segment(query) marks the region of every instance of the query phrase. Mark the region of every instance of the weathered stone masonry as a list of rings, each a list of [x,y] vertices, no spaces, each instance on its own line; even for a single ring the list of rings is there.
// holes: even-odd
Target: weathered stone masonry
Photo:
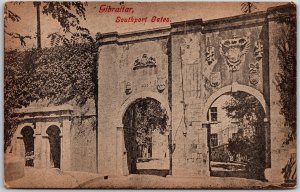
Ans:
[[[266,145],[266,163],[265,176],[271,181],[277,181],[282,178],[280,173],[289,155],[289,150],[281,145],[287,129],[284,126],[284,118],[280,114],[279,95],[273,82],[275,74],[279,71],[277,52],[275,45],[275,40],[278,35],[277,30],[281,27],[276,21],[276,13],[280,12],[282,17],[294,14],[287,5],[268,9],[266,12],[259,12],[251,14],[206,21],[200,19],[175,23],[171,23],[170,27],[145,31],[122,34],[114,33],[103,34],[100,40],[98,76],[99,95],[98,100],[98,172],[111,175],[124,175],[128,174],[122,119],[123,115],[130,104],[140,98],[152,98],[158,100],[167,111],[169,117],[168,124],[170,130],[169,141],[174,150],[172,154],[170,172],[174,176],[209,176],[209,162],[208,133],[210,124],[207,120],[207,112],[212,103],[220,96],[229,92],[242,91],[253,95],[259,100],[265,111],[265,128],[261,133],[265,135]]]
[[[49,141],[49,131],[51,128],[55,128],[59,130],[60,144],[59,143],[60,151],[60,164],[59,168],[63,170],[71,170],[71,140],[70,136],[71,122],[71,114],[73,110],[73,107],[66,105],[67,106],[62,106],[47,108],[48,107],[32,108],[27,108],[16,111],[19,116],[20,121],[14,137],[12,146],[13,152],[16,156],[25,157],[25,148],[23,138],[22,130],[27,127],[33,130],[34,144],[34,157],[33,161],[36,168],[45,168],[56,167],[51,163],[50,152],[51,149]]]

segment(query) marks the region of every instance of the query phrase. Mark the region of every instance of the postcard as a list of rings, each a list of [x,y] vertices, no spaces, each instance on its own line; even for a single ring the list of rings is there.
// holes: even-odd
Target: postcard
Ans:
[[[6,2],[4,13],[4,117],[4,172],[6,188],[24,188],[151,189],[274,189],[296,187],[296,4],[284,2],[95,2],[71,1],[27,2]]]

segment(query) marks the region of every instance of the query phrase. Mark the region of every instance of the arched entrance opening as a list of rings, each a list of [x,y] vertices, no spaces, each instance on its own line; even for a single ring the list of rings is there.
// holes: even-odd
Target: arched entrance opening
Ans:
[[[50,166],[56,168],[60,168],[61,154],[61,146],[60,135],[61,131],[60,131],[59,127],[53,125],[49,127],[46,132],[48,134],[50,149]]]
[[[23,128],[22,127],[21,134],[23,136],[23,140],[25,148],[25,166],[28,166],[33,167],[34,165],[34,135],[34,131],[31,126],[27,126]]]
[[[211,176],[230,177],[239,177],[264,180],[264,171],[266,167],[266,129],[265,125],[266,113],[263,104],[252,94],[242,91],[237,91],[233,92],[227,92],[220,95],[212,102],[207,111],[207,121],[209,122],[210,126],[208,133],[208,138],[210,165],[210,170]]]
[[[165,176],[169,173],[170,163],[168,144],[168,117],[166,109],[162,108],[160,102],[152,98],[145,97],[147,98],[141,98],[136,100],[129,105],[124,113],[122,121],[124,130],[124,141],[127,154],[127,163],[129,174],[149,174]]]

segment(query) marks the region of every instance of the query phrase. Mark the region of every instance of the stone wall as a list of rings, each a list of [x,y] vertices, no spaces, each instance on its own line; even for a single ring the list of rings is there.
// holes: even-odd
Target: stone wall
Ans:
[[[70,101],[68,105],[56,106],[49,104],[49,101],[44,100],[33,103],[28,107],[16,111],[20,117],[20,121],[12,142],[12,153],[22,159],[25,159],[24,144],[20,131],[26,126],[30,126],[34,131],[34,168],[51,168],[50,161],[49,141],[47,131],[48,127],[53,125],[59,127],[60,131],[61,149],[60,168],[65,171],[76,171],[97,172],[96,165],[97,167],[96,150],[97,149],[96,142],[97,142],[96,137],[97,126],[96,122],[96,109],[94,99],[89,99],[84,106],[77,105],[76,102]]]
[[[99,124],[99,151],[98,172],[105,174],[123,174],[123,167],[126,173],[126,153],[124,144],[123,117],[126,111],[127,107],[138,99],[150,97],[160,102],[162,107],[169,111],[168,95],[168,40],[167,38],[161,38],[150,41],[144,41],[136,40],[134,35],[124,35],[123,37],[125,42],[117,42],[116,39],[118,35],[114,33],[105,35],[102,45],[99,49],[99,69],[98,73],[99,81],[99,114],[98,118]],[[171,118],[170,112],[168,112],[169,118]],[[141,34],[147,36],[150,34]],[[116,159],[116,153],[119,154]]]
[[[296,141],[292,142],[288,145],[284,145],[283,143],[287,136],[290,130],[284,123],[285,122],[284,117],[280,112],[281,107],[280,102],[280,95],[276,87],[276,75],[280,72],[279,67],[278,50],[275,45],[277,41],[281,34],[282,30],[286,30],[283,25],[275,21],[279,19],[277,19],[275,14],[275,10],[279,13],[281,17],[288,16],[292,13],[287,13],[284,8],[281,9],[274,9],[269,16],[269,22],[268,26],[269,30],[269,52],[268,56],[270,67],[269,66],[270,81],[269,85],[270,97],[270,120],[271,128],[270,132],[271,142],[271,168],[266,171],[267,176],[272,179],[273,182],[283,182],[283,174],[280,174],[282,170],[290,158],[292,153],[296,153]],[[293,84],[296,86],[296,82],[289,82]],[[291,10],[295,10],[294,8]]]
[[[71,146],[70,151],[71,149],[71,169],[75,171],[97,172],[97,155],[96,157],[97,151],[97,147],[96,143],[97,143],[96,137],[97,133],[96,134],[97,129],[96,110],[95,102],[93,99],[89,99],[83,106],[79,106],[73,103],[74,108],[70,133]]]
[[[96,158],[96,117],[94,116],[92,117],[81,117],[73,118],[72,122],[71,133],[71,161],[71,166],[72,170],[76,171],[97,172],[96,165],[97,167]]]
[[[210,132],[210,123],[207,118],[208,110],[215,100],[224,94],[241,91],[251,94],[259,100],[265,111],[264,134],[266,142],[266,176],[271,180],[275,179],[270,175],[276,175],[280,177],[280,170],[287,160],[279,154],[288,154],[288,147],[282,149],[281,144],[286,134],[283,115],[279,115],[279,95],[273,82],[278,69],[278,60],[274,44],[274,39],[277,33],[278,27],[271,18],[273,13],[279,10],[289,14],[289,6],[268,9],[268,11],[208,21],[196,20],[172,23],[170,27],[145,31],[123,34],[113,33],[103,34],[100,40],[99,57],[99,69],[98,73],[99,81],[99,127],[99,161],[98,172],[112,174],[126,174],[126,153],[124,149],[122,117],[128,106],[137,99],[151,97],[158,100],[165,108],[169,109],[170,139],[172,149],[170,173],[174,176],[209,176],[209,157],[208,136]],[[156,66],[152,68],[148,66],[140,68],[140,64],[152,62],[154,57]],[[270,167],[272,174],[268,174]]]
[[[232,91],[232,85],[237,84],[246,88],[250,87],[261,93],[263,92],[263,84],[262,59],[257,57],[256,54],[263,54],[263,50],[257,50],[262,42],[261,36],[264,17],[259,15],[260,23],[252,17],[241,17],[228,18],[226,26],[220,23],[226,19],[221,19],[218,21],[208,21],[206,22],[198,21],[187,23],[174,23],[173,27],[179,29],[175,34],[171,36],[172,42],[172,125],[174,132],[181,130],[179,135],[174,135],[173,142],[175,139],[177,148],[173,155],[174,159],[173,174],[186,175],[188,174],[208,176],[210,172],[201,170],[204,166],[208,171],[209,157],[209,153],[207,143],[207,130],[202,128],[202,124],[209,120],[205,117],[209,110],[202,106],[210,106],[215,100],[208,101],[213,94],[225,87],[230,88],[226,91],[222,91],[217,95],[216,99],[222,95]],[[236,58],[240,63],[234,67],[230,66],[226,54],[230,55],[225,44],[235,43],[237,44],[242,42],[240,48],[236,53],[238,55],[241,50],[240,58]],[[250,77],[252,67],[256,67],[254,75]],[[181,119],[185,113],[186,125],[182,123]],[[188,167],[194,167],[188,173],[185,172]],[[185,105],[185,112],[184,113],[182,102],[184,98]],[[202,30],[197,29],[203,24]],[[181,133],[188,133],[183,137]],[[187,26],[180,30],[183,25]],[[198,159],[202,159],[201,163]]]

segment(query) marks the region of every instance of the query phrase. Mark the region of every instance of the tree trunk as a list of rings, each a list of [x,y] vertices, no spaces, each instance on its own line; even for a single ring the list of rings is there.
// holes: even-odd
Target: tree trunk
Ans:
[[[37,49],[41,49],[41,35],[40,20],[40,8],[41,2],[35,2],[33,3],[36,8],[37,20],[37,37],[36,35],[37,39]]]

